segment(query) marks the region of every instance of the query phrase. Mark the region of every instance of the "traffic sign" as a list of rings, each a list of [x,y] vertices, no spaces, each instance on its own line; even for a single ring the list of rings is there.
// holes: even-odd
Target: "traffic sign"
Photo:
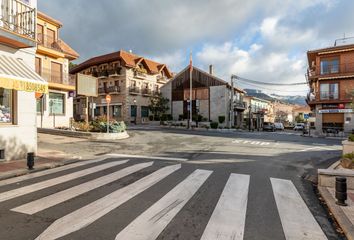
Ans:
[[[304,114],[304,119],[309,119],[309,114]]]
[[[107,104],[110,104],[111,102],[111,96],[108,94],[107,94],[105,99],[106,99]]]

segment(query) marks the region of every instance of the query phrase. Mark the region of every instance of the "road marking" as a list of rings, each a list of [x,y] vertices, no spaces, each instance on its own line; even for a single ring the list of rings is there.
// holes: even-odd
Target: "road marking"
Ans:
[[[232,143],[240,144],[251,145],[256,145],[265,146],[270,145],[270,142],[257,141],[243,140],[233,140]]]
[[[117,154],[113,153],[111,154],[107,154],[104,156],[111,157],[119,157],[136,158],[140,158],[156,160],[160,160],[177,161],[188,161],[188,159],[184,158],[175,158],[165,157],[151,156],[137,155],[121,154]]]
[[[125,239],[134,240],[151,240],[156,239],[161,232],[197,191],[210,175],[213,171],[201,170],[196,170],[183,181],[180,183],[162,198],[143,213],[132,222],[116,236],[115,240],[121,240]]]
[[[110,157],[99,157],[101,158],[93,159],[94,160],[81,161],[76,163],[70,164],[63,166],[50,169],[43,171],[33,173],[21,176],[8,179],[0,181],[0,186],[2,186],[18,182],[31,179],[38,177],[47,175],[70,169],[77,167],[84,166],[84,165],[96,163],[104,160]]]
[[[243,239],[245,224],[247,204],[250,176],[248,175],[235,174],[231,174],[226,184],[219,200],[217,204],[202,236],[200,240],[241,240]]]
[[[312,148],[308,148],[304,149],[298,151],[300,152],[304,152],[314,150],[322,150],[320,149],[327,150],[331,150],[329,148],[321,147],[310,147]]]
[[[122,178],[128,175],[150,166],[154,163],[149,161],[148,163],[144,163],[138,164],[131,166],[110,174],[96,179],[76,186],[62,191],[31,202],[12,209],[11,210],[13,211],[31,215],[48,208],[68,200],[90,191]]]
[[[57,220],[46,229],[41,235],[36,238],[38,240],[45,240],[56,239],[81,229],[89,225],[106,214],[118,207],[122,204],[139,194],[174,172],[181,168],[181,164],[175,164],[177,165],[168,166],[158,170],[151,174],[131,184],[116,191],[81,208]]]
[[[1,202],[21,196],[30,193],[56,185],[75,179],[100,171],[119,165],[126,163],[129,160],[122,160],[124,161],[119,161],[111,162],[103,164],[93,167],[72,173],[40,182],[30,185],[22,187],[16,189],[1,193],[0,196],[0,202]]]
[[[292,239],[313,240],[322,240],[327,239],[321,228],[313,216],[293,184],[291,181],[287,180],[271,178],[271,182],[276,203],[280,217],[286,239],[288,240]]]

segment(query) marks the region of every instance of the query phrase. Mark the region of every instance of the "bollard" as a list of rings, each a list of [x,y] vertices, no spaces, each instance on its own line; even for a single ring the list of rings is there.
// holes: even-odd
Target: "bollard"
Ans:
[[[29,170],[32,170],[34,165],[34,153],[32,152],[28,153],[27,154],[27,165]]]
[[[335,188],[335,196],[337,200],[336,204],[342,206],[346,206],[348,205],[344,202],[347,200],[347,185],[346,178],[344,177],[336,177]]]

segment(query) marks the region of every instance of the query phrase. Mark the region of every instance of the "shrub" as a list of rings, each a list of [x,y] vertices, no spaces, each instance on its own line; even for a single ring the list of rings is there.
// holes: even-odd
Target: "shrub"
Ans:
[[[225,122],[225,116],[219,116],[218,119],[219,123],[221,124]]]
[[[349,141],[354,142],[354,134],[350,134],[348,138]]]
[[[87,132],[92,130],[92,126],[89,124],[85,122],[73,122],[72,127],[73,125],[73,128],[77,131],[82,131]]]
[[[153,121],[154,119],[153,115],[150,115],[149,118],[150,121]]]
[[[212,129],[217,129],[218,127],[218,122],[212,122],[211,121],[210,126]]]
[[[160,121],[167,121],[168,119],[167,114],[163,114],[160,119]]]
[[[172,121],[173,119],[172,115],[170,114],[165,114],[167,115],[167,119],[168,121]]]
[[[202,120],[203,122],[207,122],[209,120],[207,118],[203,117]]]
[[[348,153],[343,155],[342,157],[345,158],[352,159],[353,161],[354,157],[354,152],[352,153]]]
[[[178,120],[180,121],[184,120],[184,115],[182,114],[180,114]]]

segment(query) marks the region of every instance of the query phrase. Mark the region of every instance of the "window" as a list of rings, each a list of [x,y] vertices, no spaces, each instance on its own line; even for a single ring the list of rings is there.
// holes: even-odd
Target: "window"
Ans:
[[[38,99],[36,99],[36,105],[37,113],[41,113],[41,112],[46,110],[46,99],[45,94],[44,96]]]
[[[47,43],[49,47],[54,47],[54,44],[56,41],[55,31],[51,30],[52,29],[47,29]]]
[[[136,87],[136,81],[132,80],[130,82],[130,87]]]
[[[37,25],[37,41],[41,44],[43,44],[44,40],[43,30],[43,26],[38,24]]]
[[[121,106],[113,106],[113,116],[119,118],[117,117],[121,117]]]
[[[62,84],[63,83],[62,64],[57,63],[53,62],[52,62],[51,63],[51,82],[56,83]]]
[[[41,75],[41,58],[37,57],[35,59],[35,70],[37,74]]]
[[[50,114],[53,114],[64,115],[65,111],[65,95],[60,93],[56,93],[50,92],[49,94],[49,98]]]
[[[14,92],[15,91],[2,88],[0,88],[0,124],[13,124],[14,122],[14,97]]]
[[[320,63],[321,69],[321,74],[328,74],[335,73],[339,73],[339,60],[337,59],[329,59],[327,60],[321,60],[321,65]]]
[[[135,105],[131,105],[131,117],[137,117],[137,106]]]
[[[147,118],[148,116],[149,118],[149,107],[145,106],[141,106],[141,117]]]
[[[320,87],[320,100],[328,100],[337,99],[339,98],[338,83],[335,83],[331,84],[321,84]]]

